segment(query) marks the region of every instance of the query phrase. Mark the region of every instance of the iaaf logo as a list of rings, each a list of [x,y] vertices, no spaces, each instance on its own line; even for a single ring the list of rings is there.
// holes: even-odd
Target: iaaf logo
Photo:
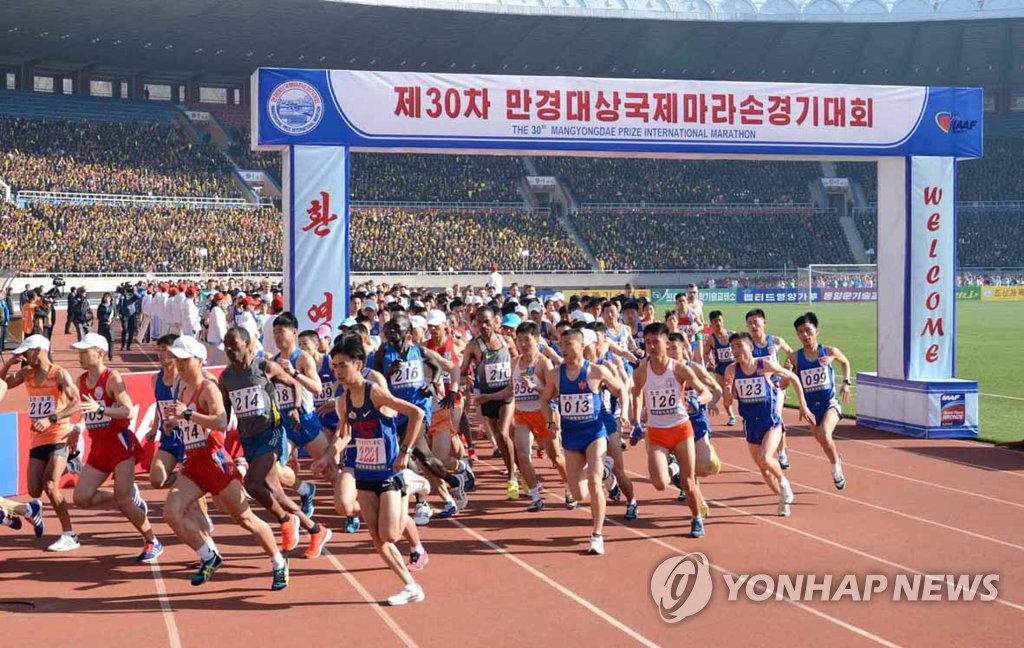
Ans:
[[[840,576],[814,574],[746,575],[724,573],[723,578],[729,602],[744,598],[749,601],[762,602],[767,600],[808,602],[869,601],[873,598],[890,598],[894,601],[971,601],[991,602],[998,597],[998,575],[898,574],[891,578],[883,574],[849,574]],[[703,553],[692,553],[682,556],[674,556],[659,564],[651,578],[650,591],[662,619],[669,623],[677,623],[700,612],[707,606],[714,588],[710,562]]]
[[[957,115],[947,112],[940,112],[935,115],[935,120],[938,127],[945,133],[956,133],[970,131],[977,127],[977,120],[968,120],[962,119]]]

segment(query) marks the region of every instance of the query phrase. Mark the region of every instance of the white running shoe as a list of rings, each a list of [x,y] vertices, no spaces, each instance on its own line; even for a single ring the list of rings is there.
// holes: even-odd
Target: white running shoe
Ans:
[[[597,535],[592,535],[590,542],[590,547],[588,551],[588,555],[605,555],[603,536]]]
[[[387,602],[389,606],[399,606],[414,602],[421,602],[425,600],[425,594],[421,586],[414,584],[412,585],[407,585],[402,591],[395,595],[388,598]]]
[[[780,488],[781,492],[780,497],[783,502],[788,505],[793,503],[795,499],[794,494],[792,490],[791,484],[787,481],[780,483]]]
[[[424,526],[429,524],[432,514],[432,510],[429,504],[425,502],[419,502],[416,506],[413,518],[416,525],[419,526]]]
[[[80,544],[77,535],[71,531],[67,533],[63,533],[54,543],[49,546],[47,550],[54,552],[66,552],[75,550],[80,548]]]
[[[790,504],[786,503],[780,499],[778,510],[778,515],[781,517],[789,517],[791,512]]]

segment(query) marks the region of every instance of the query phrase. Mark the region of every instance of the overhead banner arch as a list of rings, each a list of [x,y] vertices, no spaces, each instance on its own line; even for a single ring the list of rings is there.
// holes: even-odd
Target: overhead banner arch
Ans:
[[[285,299],[304,327],[339,323],[349,307],[349,151],[376,151],[736,159],[858,159],[878,162],[878,372],[858,374],[858,422],[871,427],[925,437],[972,437],[977,435],[977,382],[955,379],[956,161],[982,156],[983,94],[978,88],[914,87],[474,75],[262,68],[252,74],[252,148],[283,151]]]

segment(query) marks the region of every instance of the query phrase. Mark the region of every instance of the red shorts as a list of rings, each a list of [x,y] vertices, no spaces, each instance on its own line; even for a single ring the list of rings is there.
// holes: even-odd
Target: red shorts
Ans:
[[[241,480],[241,476],[237,471],[233,462],[223,449],[212,453],[197,453],[187,455],[181,474],[191,480],[205,492],[215,496],[221,492],[234,480]]]
[[[241,444],[239,434],[236,428],[233,428],[226,433],[224,450],[231,459],[235,459],[244,458],[244,451]]]
[[[648,430],[648,439],[651,444],[669,451],[674,452],[679,444],[694,436],[694,430],[691,423],[688,419],[686,422],[669,428],[658,428],[650,427]]]
[[[143,450],[132,430],[125,430],[117,433],[106,432],[97,434],[92,434],[90,450],[86,464],[101,472],[109,474],[113,472],[117,465],[129,459],[139,463],[143,458]]]
[[[514,414],[514,425],[525,427],[532,433],[536,440],[540,441],[550,439],[551,435],[543,412],[539,410],[535,411],[517,411]]]

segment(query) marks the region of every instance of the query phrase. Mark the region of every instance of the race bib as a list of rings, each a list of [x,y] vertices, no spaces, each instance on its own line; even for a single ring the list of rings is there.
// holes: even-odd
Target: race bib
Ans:
[[[277,402],[281,411],[286,411],[295,408],[295,387],[278,383],[274,384]]]
[[[108,427],[111,423],[111,420],[105,413],[102,415],[98,411],[87,413],[82,417],[87,429],[99,429]]]
[[[330,400],[334,397],[334,383],[323,382],[323,388],[319,394],[314,399],[314,405],[318,407]]]
[[[767,400],[766,382],[764,378],[758,377],[736,379],[735,384],[736,393],[740,400],[744,402],[758,402]]]
[[[486,382],[488,387],[500,387],[508,384],[511,374],[511,363],[507,361],[498,363],[488,364],[485,365],[485,374]]]
[[[386,462],[385,443],[383,438],[356,438],[356,468],[363,470],[383,470],[387,468]]]
[[[830,387],[830,379],[828,373],[828,368],[823,366],[819,366],[809,369],[801,369],[800,372],[801,383],[805,391],[814,391],[825,390]]]
[[[265,416],[267,411],[264,389],[260,386],[252,386],[229,391],[229,397],[231,402],[232,408],[237,416],[247,418],[252,417]],[[290,396],[292,393],[289,387],[287,390]],[[280,401],[280,395],[278,397]]]
[[[29,413],[30,419],[34,421],[39,419],[43,419],[56,412],[56,400],[54,396],[30,396],[29,403]]]
[[[179,425],[181,437],[186,451],[205,448],[209,432],[194,421],[186,421],[182,420]]]
[[[514,396],[517,401],[534,401],[539,400],[540,395],[529,387],[524,379],[521,378],[515,381],[513,388]]]
[[[559,400],[560,412],[561,416],[567,419],[580,421],[591,420],[595,419],[594,403],[593,394],[587,393],[581,394],[561,394]]]
[[[716,352],[717,358],[719,363],[732,363],[734,360],[733,352],[731,346],[725,347],[717,347]]]
[[[681,400],[679,389],[663,389],[651,390],[648,394],[648,406],[650,414],[656,416],[670,415],[682,413]]]
[[[422,360],[413,360],[411,361],[401,361],[397,372],[391,376],[391,385],[393,388],[417,386],[421,386],[424,382],[424,370]]]

